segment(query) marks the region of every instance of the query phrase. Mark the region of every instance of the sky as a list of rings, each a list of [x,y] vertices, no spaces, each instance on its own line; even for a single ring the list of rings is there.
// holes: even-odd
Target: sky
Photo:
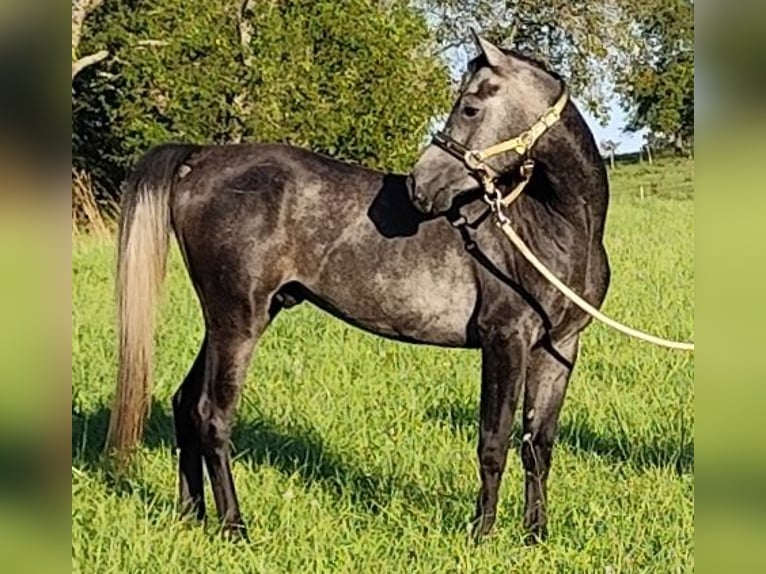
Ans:
[[[606,126],[602,126],[593,116],[588,113],[584,106],[578,103],[575,98],[578,107],[585,119],[594,135],[596,142],[599,143],[605,140],[610,140],[621,143],[615,153],[626,153],[635,152],[639,150],[643,142],[643,132],[635,133],[622,132],[627,122],[627,118],[615,97],[610,102],[610,119]]]

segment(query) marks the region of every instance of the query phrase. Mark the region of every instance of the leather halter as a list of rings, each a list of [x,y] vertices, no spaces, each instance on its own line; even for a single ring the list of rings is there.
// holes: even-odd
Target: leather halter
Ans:
[[[511,150],[524,158],[543,134],[559,120],[564,109],[569,100],[568,90],[564,86],[562,92],[555,103],[527,130],[515,137],[503,141],[481,150],[474,150],[467,147],[442,131],[437,132],[432,139],[432,143],[454,157],[464,162],[470,170],[480,172],[489,177],[489,171],[497,172],[484,162],[489,158]]]

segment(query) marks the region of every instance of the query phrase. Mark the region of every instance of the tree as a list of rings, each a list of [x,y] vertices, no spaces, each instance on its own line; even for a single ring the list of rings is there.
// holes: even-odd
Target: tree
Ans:
[[[346,2],[295,0],[290,2],[145,0],[129,0],[105,3],[91,15],[82,45],[91,50],[107,48],[113,56],[102,64],[99,75],[76,76],[74,83],[73,162],[90,170],[113,194],[131,163],[150,146],[171,139],[213,144],[236,141],[280,141],[299,145],[340,158],[387,170],[405,170],[412,162],[427,131],[429,119],[448,108],[450,97],[446,65],[423,49],[431,39],[426,20],[405,1],[350,0]]]
[[[653,163],[652,146],[652,142],[647,138],[643,144],[641,150],[646,152],[647,160],[650,165],[654,164]]]
[[[603,140],[600,145],[602,150],[609,157],[610,161],[610,166],[612,170],[615,166],[615,155],[616,149],[620,146],[621,142],[619,142],[612,140]]]
[[[650,130],[655,136],[669,141],[679,151],[685,151],[694,132],[694,41],[693,4],[692,0],[655,0],[652,10],[646,10],[637,21],[637,27],[643,42],[641,53],[626,70],[618,81],[617,88],[621,96],[623,108],[630,113],[627,131]]]

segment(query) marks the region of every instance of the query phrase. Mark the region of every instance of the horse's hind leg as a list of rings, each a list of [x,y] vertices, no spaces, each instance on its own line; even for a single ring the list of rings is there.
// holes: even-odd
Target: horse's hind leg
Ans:
[[[559,414],[564,400],[567,386],[577,355],[579,334],[552,345],[538,346],[531,354],[527,375],[524,401],[523,430],[521,447],[521,456],[525,472],[525,500],[524,525],[528,532],[527,542],[533,543],[547,536],[547,484]]]
[[[235,537],[246,537],[246,531],[241,518],[239,505],[231,472],[230,437],[235,410],[239,398],[255,343],[268,324],[269,318],[267,298],[232,299],[227,297],[215,309],[209,308],[206,316],[208,325],[206,364],[204,382],[198,408],[201,421],[200,427],[202,451],[211,485],[218,514],[225,534]]]
[[[182,516],[193,514],[200,520],[205,517],[204,489],[200,435],[200,422],[197,409],[202,391],[205,373],[206,341],[204,341],[189,373],[173,398],[174,419],[179,461],[179,508]]]

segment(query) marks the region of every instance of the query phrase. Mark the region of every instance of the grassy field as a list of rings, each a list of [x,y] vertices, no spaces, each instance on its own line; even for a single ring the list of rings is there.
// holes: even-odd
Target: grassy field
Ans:
[[[659,349],[594,325],[587,330],[563,415],[550,483],[550,541],[534,548],[522,545],[522,469],[517,455],[509,457],[494,535],[477,547],[468,542],[467,529],[478,485],[475,451],[479,387],[479,358],[477,352],[439,349],[394,343],[362,333],[304,304],[281,315],[264,337],[250,371],[234,437],[234,474],[252,542],[236,545],[220,540],[213,520],[204,527],[175,520],[176,479],[169,400],[194,358],[202,333],[200,311],[175,248],[157,339],[155,398],[145,442],[132,474],[115,485],[100,457],[116,370],[113,293],[114,242],[77,237],[73,244],[72,393],[72,568],[78,572],[404,572],[691,572],[693,568],[693,356]],[[612,176],[613,195],[606,238],[614,280],[604,309],[619,319],[671,338],[692,339],[694,294],[692,164],[678,160],[659,166],[619,166]],[[653,191],[640,199],[640,184]]]

